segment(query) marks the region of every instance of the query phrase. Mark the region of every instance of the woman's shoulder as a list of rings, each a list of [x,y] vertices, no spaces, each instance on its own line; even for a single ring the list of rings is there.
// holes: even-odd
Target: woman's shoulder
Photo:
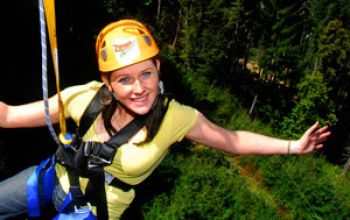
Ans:
[[[99,89],[103,84],[102,82],[98,81],[90,81],[90,82],[83,84],[76,85],[70,86],[66,88],[61,92],[64,92],[75,93],[85,91],[98,91]]]
[[[169,100],[167,113],[165,114],[165,118],[171,118],[171,121],[173,121],[173,123],[179,124],[182,120],[185,124],[186,122],[194,120],[197,116],[198,112],[197,109],[189,105],[181,103],[175,99],[170,99],[172,100]]]
[[[71,117],[74,121],[79,121],[80,117],[83,113],[85,109],[89,104],[95,95],[99,90],[103,84],[104,83],[96,81],[92,81],[90,82],[85,84],[72,86],[67,88],[63,90],[61,94],[64,105],[65,114],[67,117]]]
[[[195,108],[189,105],[181,103],[182,102],[178,101],[174,98],[173,98],[169,100],[168,109],[168,111],[192,111],[190,112],[194,111],[198,111]]]
[[[193,127],[197,119],[198,112],[195,108],[188,105],[182,103],[174,99],[170,99],[168,105],[168,109],[163,119],[160,129],[160,135],[156,135],[163,140],[161,137],[166,137],[167,141],[173,143],[182,140],[186,135]]]
[[[67,101],[77,96],[85,95],[86,96],[92,96],[100,89],[103,84],[102,82],[96,81],[91,81],[85,84],[77,85],[76,85],[65,88],[62,92],[62,97],[63,101]]]

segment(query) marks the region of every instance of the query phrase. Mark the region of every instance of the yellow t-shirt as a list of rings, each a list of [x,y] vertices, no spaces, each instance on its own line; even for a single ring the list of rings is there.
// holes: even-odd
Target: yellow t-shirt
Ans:
[[[119,148],[115,156],[111,165],[105,167],[105,171],[109,173],[128,184],[135,185],[146,179],[154,170],[159,164],[165,156],[170,146],[176,142],[181,141],[185,136],[193,127],[197,119],[197,110],[191,107],[183,105],[173,100],[171,100],[167,111],[160,126],[159,131],[151,142],[141,145],[136,145],[133,143],[140,143],[146,136],[146,128],[142,129],[127,142]],[[96,93],[102,85],[102,82],[93,81],[88,84],[70,87],[62,91],[62,96],[65,112],[65,116],[71,118],[79,125],[80,118],[88,105]],[[108,210],[110,219],[118,219],[131,202],[135,196],[135,191],[132,189],[126,192],[112,186],[105,185],[107,196]],[[64,167],[60,164],[56,164],[56,170],[59,181],[64,191],[68,193],[69,185],[68,176]],[[96,124],[94,122],[83,138],[84,141],[100,141],[95,131]],[[80,182],[84,192],[88,180],[80,177]]]

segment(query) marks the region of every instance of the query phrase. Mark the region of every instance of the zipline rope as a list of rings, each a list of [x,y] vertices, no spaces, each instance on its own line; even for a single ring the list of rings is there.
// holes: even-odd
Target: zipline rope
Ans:
[[[55,3],[54,0],[39,0],[40,26],[41,30],[42,52],[42,59],[43,65],[42,74],[43,90],[43,94],[45,109],[45,119],[49,128],[51,134],[56,142],[60,145],[60,143],[67,144],[71,144],[71,139],[67,137],[66,123],[64,115],[64,108],[61,96],[60,90],[58,60],[58,55],[56,35]],[[59,121],[60,133],[58,138],[52,126],[49,114],[48,89],[47,82],[47,59],[46,26],[48,30],[51,53],[53,62],[56,81],[57,97],[59,116]]]
[[[43,0],[39,0],[39,12],[40,26],[41,46],[42,67],[42,87],[43,97],[45,109],[45,120],[48,127],[49,131],[55,142],[59,145],[60,145],[60,143],[52,125],[52,124],[49,113],[48,91],[47,76],[47,52],[46,29],[45,14],[43,6]]]

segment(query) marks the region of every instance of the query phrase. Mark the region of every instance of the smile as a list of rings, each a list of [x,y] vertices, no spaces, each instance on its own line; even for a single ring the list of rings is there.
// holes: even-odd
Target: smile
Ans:
[[[147,95],[140,97],[136,98],[132,98],[130,99],[134,102],[143,102],[147,100],[148,99],[148,95]]]

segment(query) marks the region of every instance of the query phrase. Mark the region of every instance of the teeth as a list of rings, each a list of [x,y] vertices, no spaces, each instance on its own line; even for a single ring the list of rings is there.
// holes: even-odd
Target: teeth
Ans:
[[[145,97],[137,98],[132,99],[135,101],[142,101],[146,100],[147,96],[143,96]]]

